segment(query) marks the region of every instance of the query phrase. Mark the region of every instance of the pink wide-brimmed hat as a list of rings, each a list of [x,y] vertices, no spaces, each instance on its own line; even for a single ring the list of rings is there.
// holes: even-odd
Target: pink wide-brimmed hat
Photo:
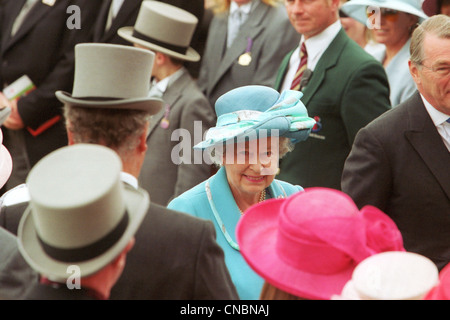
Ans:
[[[450,300],[450,264],[448,264],[440,271],[439,278],[439,282],[425,295],[424,300]]]
[[[402,236],[395,223],[383,212],[372,206],[366,206],[360,211],[350,197],[341,191],[325,188],[310,188],[284,199],[269,199],[250,208],[240,220],[236,230],[236,234],[241,253],[251,268],[269,283],[284,291],[303,298],[315,300],[326,300],[341,292],[345,284],[351,279],[353,271],[357,264],[373,254],[388,251],[404,251]]]

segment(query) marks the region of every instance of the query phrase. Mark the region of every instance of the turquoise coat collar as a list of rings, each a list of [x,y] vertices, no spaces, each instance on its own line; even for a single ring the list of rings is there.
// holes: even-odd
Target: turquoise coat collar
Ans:
[[[225,168],[221,167],[216,174],[209,179],[209,185],[211,198],[208,197],[209,202],[214,215],[217,214],[216,221],[224,234],[226,238],[230,237],[232,242],[237,244],[235,230],[241,216],[240,211],[235,201],[228,183]],[[283,198],[288,196],[284,189],[278,181],[274,180],[270,186],[266,189],[268,198]],[[204,186],[207,188],[208,183]]]

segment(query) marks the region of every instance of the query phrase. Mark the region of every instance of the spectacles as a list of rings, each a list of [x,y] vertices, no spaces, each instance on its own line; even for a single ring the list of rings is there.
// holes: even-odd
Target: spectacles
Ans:
[[[450,75],[450,65],[441,65],[428,67],[422,63],[419,64],[427,69],[428,69],[434,73],[435,73],[440,77],[446,77]]]
[[[339,17],[341,18],[345,18],[350,17],[344,12],[342,11],[344,10],[340,9],[339,12]]]
[[[388,21],[392,22],[396,22],[398,20],[399,12],[398,10],[395,10],[387,8],[380,8],[379,10],[379,15],[380,13],[382,17]],[[369,18],[373,15],[378,14],[378,12],[375,10],[367,8],[369,9],[367,10],[366,11],[367,17]]]

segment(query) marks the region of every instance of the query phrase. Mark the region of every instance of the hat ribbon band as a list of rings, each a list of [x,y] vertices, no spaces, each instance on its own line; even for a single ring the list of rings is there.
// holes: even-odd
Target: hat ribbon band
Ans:
[[[107,97],[95,97],[91,96],[83,97],[72,96],[73,98],[81,100],[90,101],[96,101],[100,102],[105,101],[118,101],[123,99],[125,98]]]
[[[48,244],[38,236],[39,241],[44,251],[51,257],[62,262],[68,262],[85,261],[97,257],[106,251],[118,241],[124,233],[128,225],[129,219],[128,214],[126,211],[121,220],[113,230],[97,241],[89,245],[83,247],[72,249],[66,249],[58,248]]]
[[[180,46],[169,44],[165,42],[157,40],[139,32],[139,31],[134,30],[133,33],[133,37],[149,42],[158,46],[160,46],[175,52],[182,54],[186,54],[188,49],[188,47],[184,46]]]

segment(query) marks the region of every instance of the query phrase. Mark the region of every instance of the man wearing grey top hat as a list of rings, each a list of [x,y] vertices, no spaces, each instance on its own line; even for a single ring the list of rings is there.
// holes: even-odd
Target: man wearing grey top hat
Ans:
[[[207,99],[197,86],[195,81],[189,74],[183,63],[189,61],[199,61],[200,55],[189,45],[198,21],[196,17],[188,12],[174,6],[158,1],[143,1],[136,23],[134,27],[126,27],[119,29],[118,34],[138,47],[155,52],[155,62],[152,69],[153,85],[149,94],[159,96],[164,100],[164,108],[152,119],[147,140],[148,148],[139,179],[140,185],[150,193],[154,202],[163,205],[167,205],[169,201],[201,182],[210,177],[211,167],[203,161],[201,152],[191,151],[191,147],[196,143],[195,138],[200,142],[205,131],[215,125],[215,114]],[[187,147],[190,156],[184,154],[180,156],[178,152],[172,152],[180,146],[181,136],[183,144],[187,142],[186,137],[192,143]]]
[[[120,176],[122,165],[121,160],[115,151],[107,147],[95,144],[77,144],[58,149],[41,159],[32,169],[26,180],[31,197],[30,204],[23,215],[19,226],[18,239],[20,252],[29,265],[40,274],[39,284],[30,284],[31,290],[24,298],[29,299],[94,299],[105,300],[109,298],[111,289],[123,272],[127,255],[134,245],[136,232],[141,225],[150,203],[148,193],[140,188],[133,188],[122,183]]]
[[[137,180],[147,149],[146,139],[149,121],[149,117],[158,113],[163,105],[161,98],[148,97],[151,71],[155,55],[151,51],[129,46],[91,43],[76,45],[75,50],[75,73],[73,94],[61,91],[56,92],[56,96],[64,103],[69,144],[88,143],[104,145],[116,151],[122,161],[121,179],[128,187],[139,188]],[[212,224],[163,207],[153,202],[150,193],[150,207],[135,235],[135,245],[127,256],[127,262],[122,275],[112,290],[110,299],[234,299],[238,296],[225,266],[223,252],[215,241],[215,232]]]

